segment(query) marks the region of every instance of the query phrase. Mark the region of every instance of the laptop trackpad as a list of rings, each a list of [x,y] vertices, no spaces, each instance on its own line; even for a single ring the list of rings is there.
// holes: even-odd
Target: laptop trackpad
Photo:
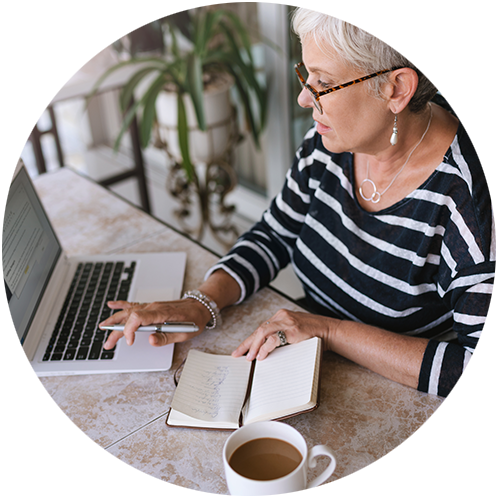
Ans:
[[[170,288],[154,289],[142,288],[136,291],[134,299],[135,302],[144,302],[165,301],[174,300],[174,289]]]

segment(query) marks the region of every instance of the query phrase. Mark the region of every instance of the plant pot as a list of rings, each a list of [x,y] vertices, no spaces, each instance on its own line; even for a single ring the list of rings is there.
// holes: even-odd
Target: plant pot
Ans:
[[[47,19],[46,2],[17,2],[8,6],[14,20],[16,27],[17,37],[21,43],[35,40],[47,39],[49,36],[49,31],[47,27]]]
[[[207,87],[204,92],[204,108],[207,130],[202,132],[198,127],[194,109],[191,99],[185,94],[183,98],[186,111],[189,134],[189,145],[191,158],[194,163],[208,163],[223,156],[234,133],[235,123],[233,117],[233,107],[230,97],[230,90],[234,80],[228,75],[224,75],[217,84]],[[182,162],[181,154],[178,142],[177,123],[177,93],[163,90],[159,95],[156,104],[156,108],[158,124],[158,131],[161,140],[167,144],[168,151],[178,162]]]

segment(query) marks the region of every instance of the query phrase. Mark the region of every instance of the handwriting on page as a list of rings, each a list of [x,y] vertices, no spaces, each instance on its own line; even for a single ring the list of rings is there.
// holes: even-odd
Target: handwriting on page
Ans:
[[[211,370],[200,370],[199,376],[206,379],[205,391],[200,391],[200,387],[191,383],[186,384],[190,391],[198,393],[195,401],[197,405],[191,409],[197,417],[202,419],[217,418],[221,409],[221,405],[222,389],[230,371],[227,366],[222,367],[218,366],[213,373]]]
[[[209,355],[192,350],[189,354],[178,386],[172,402],[172,408],[197,419],[216,422],[237,421],[246,391],[251,364],[243,358],[232,358],[228,356]]]

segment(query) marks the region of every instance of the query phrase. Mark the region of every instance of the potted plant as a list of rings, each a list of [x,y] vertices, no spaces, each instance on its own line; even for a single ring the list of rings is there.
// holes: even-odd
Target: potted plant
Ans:
[[[238,16],[225,9],[200,8],[193,12],[185,11],[162,19],[162,25],[167,31],[170,41],[165,54],[156,56],[132,57],[109,68],[98,80],[91,95],[95,93],[110,74],[125,66],[132,65],[137,66],[137,70],[129,79],[121,90],[120,103],[124,113],[123,123],[115,143],[117,149],[134,116],[138,119],[141,144],[145,148],[151,139],[153,127],[158,118],[157,107],[165,98],[164,93],[174,94],[178,149],[183,170],[189,183],[197,179],[189,143],[189,126],[187,107],[191,108],[199,130],[207,130],[207,116],[204,103],[204,94],[220,80],[228,88],[228,76],[230,84],[234,84],[244,115],[245,121],[257,145],[265,123],[266,107],[266,96],[264,86],[257,80],[248,31]],[[139,86],[147,81],[146,88],[137,100],[132,100]],[[172,102],[167,108],[175,108]],[[220,106],[220,97],[216,109]]]
[[[91,95],[98,91],[101,84],[114,72],[125,66],[132,66],[137,68],[123,87],[119,98],[124,115],[121,129],[115,142],[116,150],[133,119],[137,117],[141,145],[146,148],[155,130],[155,145],[165,149],[170,159],[168,186],[170,192],[181,204],[181,208],[174,212],[183,230],[201,240],[205,227],[209,228],[218,241],[229,246],[238,233],[229,220],[235,207],[225,205],[225,196],[235,187],[236,179],[231,160],[233,148],[240,135],[234,118],[235,108],[228,96],[230,87],[234,88],[242,113],[239,122],[244,121],[258,147],[259,137],[265,125],[266,105],[266,93],[264,87],[258,80],[252,55],[249,32],[239,17],[230,11],[214,7],[206,7],[173,15],[160,21],[167,42],[163,52],[155,56],[139,56],[132,53],[130,58],[111,67],[98,80]],[[191,213],[193,194],[201,216],[196,227],[189,227],[187,220]],[[204,156],[199,150],[206,142],[210,153]],[[231,123],[223,109],[234,116]],[[227,123],[223,128],[216,124]],[[219,150],[214,152],[215,142]]]

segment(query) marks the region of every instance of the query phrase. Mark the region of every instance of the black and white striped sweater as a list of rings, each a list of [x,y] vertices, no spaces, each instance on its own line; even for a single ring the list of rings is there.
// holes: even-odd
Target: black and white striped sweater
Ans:
[[[493,284],[495,261],[495,239],[490,197],[481,165],[464,128],[460,124],[456,137],[439,166],[423,185],[393,206],[378,212],[367,212],[359,204],[353,192],[353,157],[351,153],[334,154],[326,150],[314,126],[307,134],[288,173],[283,189],[257,224],[240,238],[231,250],[206,275],[221,267],[236,279],[241,288],[240,302],[272,281],[280,270],[291,262],[297,276],[302,282],[307,299],[315,312],[377,326],[401,334],[430,338],[421,367],[419,390],[446,396],[453,387],[467,364],[480,336],[488,309]],[[452,331],[451,340],[444,342],[433,337]]]

